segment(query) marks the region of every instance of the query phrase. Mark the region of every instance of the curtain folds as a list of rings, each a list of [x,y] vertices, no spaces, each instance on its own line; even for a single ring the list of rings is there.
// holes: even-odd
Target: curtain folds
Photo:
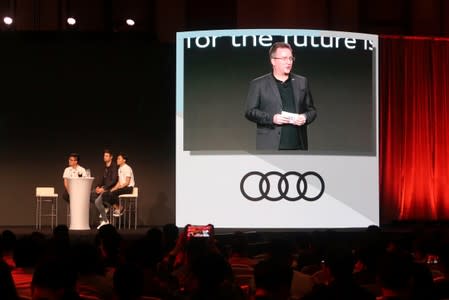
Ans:
[[[380,135],[380,180],[381,220],[449,220],[449,61],[449,39],[402,37],[381,36],[380,40],[379,81],[380,91],[379,95]]]

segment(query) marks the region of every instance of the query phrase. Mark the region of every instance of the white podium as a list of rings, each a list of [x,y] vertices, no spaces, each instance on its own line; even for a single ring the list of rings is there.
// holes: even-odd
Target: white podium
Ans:
[[[70,199],[70,230],[90,230],[89,222],[89,218],[90,198],[92,183],[94,179],[93,177],[82,177],[80,178],[68,178],[68,184]]]

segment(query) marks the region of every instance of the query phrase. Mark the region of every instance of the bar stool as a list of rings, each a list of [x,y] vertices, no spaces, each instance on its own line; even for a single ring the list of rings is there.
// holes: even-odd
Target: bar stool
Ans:
[[[137,229],[138,202],[138,187],[133,187],[132,194],[125,194],[119,195],[119,205],[124,207],[123,216],[119,217],[113,217],[113,209],[110,210],[110,218],[114,225],[116,224],[118,218],[118,228],[120,229],[122,226],[122,217],[123,219],[123,225],[125,228],[127,224],[129,230],[131,227],[131,223],[133,223],[135,229]]]
[[[57,224],[58,212],[58,195],[54,191],[54,187],[36,187],[36,222],[35,227],[40,230],[42,226],[42,218],[46,217],[51,219],[51,226],[52,230]]]

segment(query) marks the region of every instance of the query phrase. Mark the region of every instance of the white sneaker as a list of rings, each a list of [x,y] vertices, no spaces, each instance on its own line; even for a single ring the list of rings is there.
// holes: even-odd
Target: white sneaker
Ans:
[[[113,213],[114,218],[115,217],[119,217],[123,215],[124,211],[124,207],[121,207],[121,209],[115,209]]]
[[[109,224],[109,221],[107,220],[102,220],[98,226],[97,225],[97,229],[99,229],[104,225]]]

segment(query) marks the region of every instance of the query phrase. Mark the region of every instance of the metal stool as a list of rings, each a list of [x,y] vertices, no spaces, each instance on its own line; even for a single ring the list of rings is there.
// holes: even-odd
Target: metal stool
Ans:
[[[125,194],[119,195],[119,205],[124,207],[124,211],[123,216],[119,217],[113,217],[113,209],[110,210],[110,218],[111,222],[114,226],[118,223],[117,229],[121,229],[122,223],[125,228],[127,224],[130,230],[132,221],[133,221],[134,229],[137,229],[138,202],[138,187],[133,187],[133,190],[132,194]],[[123,223],[122,221],[123,218]]]
[[[58,221],[57,222],[58,214],[58,194],[55,193],[53,187],[36,187],[36,222],[35,227],[40,230],[42,226],[42,218],[47,217],[51,219],[51,227],[52,229],[57,225]]]

